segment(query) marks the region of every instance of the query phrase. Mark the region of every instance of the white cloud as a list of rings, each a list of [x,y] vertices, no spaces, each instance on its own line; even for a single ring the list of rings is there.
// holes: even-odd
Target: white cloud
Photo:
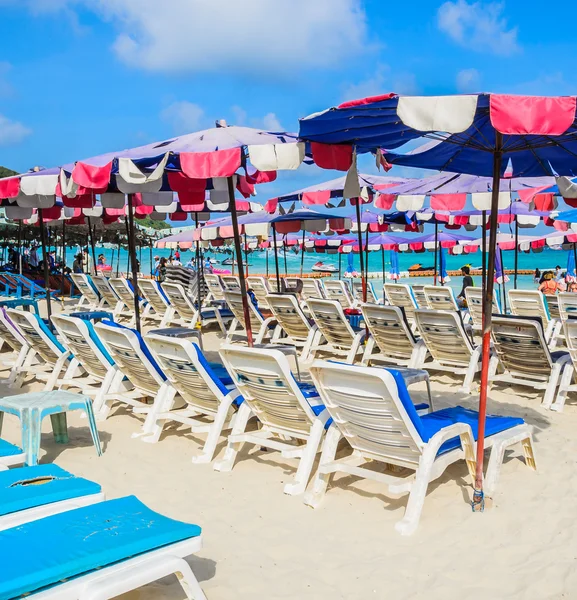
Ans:
[[[520,51],[517,38],[517,27],[510,27],[503,16],[504,4],[500,2],[470,2],[466,0],[445,1],[440,7],[437,16],[439,29],[445,33],[454,41],[463,47],[482,52],[490,52],[494,54],[506,56],[514,54]]]
[[[464,69],[458,72],[456,78],[456,86],[458,91],[462,93],[466,93],[479,92],[480,78],[479,72],[473,68],[468,69]]]
[[[249,117],[247,111],[238,105],[231,106],[231,111],[233,115],[233,119],[228,123],[231,125],[244,126],[276,132],[281,131],[285,131],[276,114],[272,112],[265,114],[264,117]]]
[[[389,65],[380,64],[373,75],[357,83],[350,84],[344,89],[343,96],[343,100],[350,100],[385,94],[391,92],[410,95],[418,92],[415,76],[410,73],[405,73],[393,74]]]
[[[0,61],[0,97],[6,97],[14,95],[14,89],[9,80],[9,74],[12,70],[12,66],[9,62],[5,61]]]
[[[199,105],[186,101],[178,101],[171,104],[161,111],[161,119],[171,125],[175,133],[181,135],[193,132],[208,126],[204,110]]]
[[[0,114],[0,146],[4,146],[16,144],[20,142],[33,132],[33,131],[21,123],[17,121],[12,120],[5,116]]]

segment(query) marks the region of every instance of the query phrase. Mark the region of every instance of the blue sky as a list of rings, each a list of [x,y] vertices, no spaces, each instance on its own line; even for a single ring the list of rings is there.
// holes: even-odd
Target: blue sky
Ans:
[[[126,148],[211,126],[218,117],[234,124],[297,131],[297,118],[352,98],[387,92],[426,94],[490,91],[530,94],[577,94],[574,71],[577,39],[567,33],[577,18],[577,2],[554,0],[551,12],[538,0],[473,1],[469,0],[390,2],[377,0],[139,0],[0,0],[0,164],[22,171],[34,165],[54,166],[111,150]],[[330,178],[332,174],[304,167],[295,173],[281,174],[276,182],[260,189],[261,199]],[[393,169],[390,175],[409,175],[410,170]]]

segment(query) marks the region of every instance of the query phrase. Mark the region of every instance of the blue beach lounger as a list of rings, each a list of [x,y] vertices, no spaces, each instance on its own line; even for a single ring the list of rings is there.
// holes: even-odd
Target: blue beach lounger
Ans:
[[[26,460],[26,455],[21,448],[5,440],[0,438],[0,472],[12,466],[23,464]]]
[[[133,496],[99,503],[54,515],[0,532],[0,560],[3,575],[0,579],[0,600],[16,599],[22,597],[37,600],[101,600],[110,599],[172,574],[176,573],[188,599],[207,600],[189,564],[183,559],[201,550],[201,530],[198,526],[169,519],[149,509]]]

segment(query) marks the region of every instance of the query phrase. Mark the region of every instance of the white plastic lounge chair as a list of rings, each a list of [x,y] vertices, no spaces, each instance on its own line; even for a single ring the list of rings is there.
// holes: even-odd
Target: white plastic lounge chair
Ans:
[[[94,413],[97,419],[106,419],[111,411],[113,404],[117,401],[132,407],[134,413],[142,413],[147,414],[151,409],[151,405],[144,402],[148,399],[157,398],[160,390],[166,380],[164,373],[154,358],[142,337],[137,331],[111,321],[103,320],[94,326],[95,330],[118,369],[127,377],[133,388],[126,390],[114,390],[103,395],[101,403],[94,403]]]
[[[475,373],[481,370],[481,346],[474,346],[465,328],[457,311],[442,311],[426,309],[417,309],[415,313],[417,327],[428,350],[433,360],[413,365],[428,370],[438,370],[457,375],[465,375],[462,388],[465,393],[470,393]]]
[[[561,321],[565,321],[572,317],[577,316],[577,294],[570,292],[563,292],[557,295],[559,308],[559,313]]]
[[[362,344],[366,336],[366,328],[353,328],[347,319],[340,303],[335,300],[329,300],[309,299],[308,304],[312,316],[327,345],[311,346],[311,354],[319,351],[326,352],[338,356],[345,357],[345,361],[350,364],[354,363],[359,353],[363,351]]]
[[[415,321],[415,310],[419,307],[411,289],[407,284],[392,284],[386,283],[384,286],[384,290],[389,303],[393,306],[397,306],[404,309],[406,317],[412,325]]]
[[[86,274],[76,273],[71,273],[71,277],[74,284],[81,294],[81,296],[75,307],[75,311],[81,308],[84,310],[95,310],[101,306],[101,299],[96,288],[93,284],[90,276]]]
[[[210,274],[206,273],[204,277],[208,290],[208,294],[205,300],[205,304],[209,305],[215,302],[218,303],[224,303],[224,292],[225,288],[220,276],[215,274]]]
[[[221,275],[221,279],[226,291],[236,291],[240,290],[240,283],[238,275]]]
[[[91,279],[101,298],[100,308],[108,309],[112,310],[114,316],[120,313],[124,304],[116,294],[109,283],[109,279],[103,276],[92,276]]]
[[[574,316],[563,321],[563,334],[565,339],[565,343],[571,357],[571,361],[566,363],[563,368],[560,380],[558,392],[554,404],[550,405],[551,410],[562,412],[569,392],[573,392],[577,391],[577,385],[575,382],[575,377],[577,361],[577,319],[574,318],[577,314],[571,311],[569,314]],[[577,294],[567,293],[572,296]],[[560,302],[563,302],[560,297]]]
[[[315,508],[322,501],[333,473],[338,472],[375,480],[386,485],[392,494],[410,494],[403,519],[396,524],[396,530],[405,535],[413,533],[418,525],[429,483],[441,476],[449,465],[459,460],[465,460],[471,477],[475,476],[475,444],[478,422],[478,413],[458,406],[433,412],[421,417],[412,402],[401,371],[376,368],[351,366],[330,362],[316,361],[311,368],[311,375],[334,422],[327,433],[317,473],[309,492],[305,493],[304,502]],[[505,449],[519,442],[523,444],[526,464],[535,469],[532,445],[532,429],[519,418],[495,416],[487,416],[485,447],[493,447],[485,480],[485,492],[491,495],[495,489]],[[366,461],[376,461],[416,471],[414,476],[397,476],[392,472],[384,473],[363,467]],[[344,458],[336,458],[337,445],[343,436],[353,449],[353,454]]]
[[[227,332],[226,342],[230,343],[234,337],[239,336],[246,339],[246,331],[244,311],[242,300],[242,295],[240,291],[225,291],[224,295],[227,304],[234,317]],[[249,296],[249,300],[248,304],[250,315],[250,321],[255,344],[261,344],[267,336],[272,337],[273,329],[276,325],[276,319],[273,317],[264,318],[256,306],[254,305]]]
[[[12,322],[8,316],[4,308],[0,306],[0,348],[3,352],[0,355],[0,370],[10,369],[10,375],[8,376],[7,383],[12,384],[17,376],[29,350],[28,344],[18,328]]]
[[[405,316],[403,309],[395,306],[386,306],[371,304],[366,304],[361,307],[364,321],[369,328],[370,336],[365,347],[362,364],[369,365],[375,360],[386,363],[407,367],[415,367],[424,363],[427,353],[426,345],[415,337]],[[375,348],[379,351],[374,354]]]
[[[455,298],[452,288],[441,286],[425,285],[423,288],[423,292],[427,303],[425,307],[434,310],[452,310],[459,311],[459,307]]]
[[[483,294],[482,288],[470,287],[465,288],[465,295],[469,312],[471,318],[473,330],[478,331],[482,331]],[[493,296],[492,314],[502,314],[501,306],[495,290],[494,289]]]
[[[364,304],[363,293],[363,289],[362,282],[354,281],[352,285],[353,291],[354,300],[357,305]],[[380,304],[379,300],[376,293],[372,282],[366,281],[367,291],[367,298],[366,302],[372,304]]]
[[[151,279],[139,279],[138,284],[140,292],[146,301],[146,305],[141,315],[141,320],[153,320],[163,326],[170,320],[171,313],[173,312],[170,303],[159,282]]]
[[[423,309],[428,308],[428,303],[424,291],[425,286],[421,285],[414,285],[410,287],[410,288],[418,309],[419,308]]]
[[[8,308],[7,314],[11,321],[16,326],[30,348],[22,365],[14,368],[14,376],[13,380],[15,387],[20,387],[26,378],[30,376],[40,381],[46,381],[44,391],[52,391],[60,382],[62,371],[67,367],[70,356],[70,351],[64,347],[40,317],[32,313]],[[73,369],[66,372],[67,377],[75,377],[77,369]]]
[[[159,365],[167,377],[164,387],[169,389],[162,390],[144,424],[142,434],[137,434],[145,442],[156,443],[159,439],[166,422],[172,421],[188,425],[194,434],[201,433],[208,434],[201,454],[193,457],[192,462],[199,463],[208,463],[212,461],[216,447],[224,430],[231,428],[236,409],[243,400],[223,365],[207,361],[199,347],[188,339],[181,339],[154,334],[148,334],[145,339]],[[176,408],[175,397],[177,392],[186,403],[184,407]]]
[[[509,304],[512,315],[522,317],[537,317],[541,319],[545,330],[545,338],[550,345],[554,347],[556,342],[556,338],[561,328],[561,323],[556,321],[550,317],[548,309],[544,295],[537,290],[513,290],[508,291]]]
[[[14,527],[42,518],[105,500],[105,496],[102,492],[100,485],[90,481],[76,476],[53,464],[38,465],[13,469],[0,472],[0,494],[2,498],[0,505],[0,531]]]
[[[23,596],[35,600],[104,600],[113,598],[175,573],[188,599],[207,600],[189,565],[184,559],[199,551],[202,545],[200,527],[167,518],[149,509],[133,496],[98,503],[50,516],[6,530],[1,534],[0,559],[5,575],[0,582],[0,598],[18,598]],[[30,552],[31,539],[40,547],[50,548],[49,552]]]
[[[316,455],[320,449],[324,434],[327,414],[318,399],[318,394],[311,384],[298,383],[292,373],[287,358],[278,350],[248,348],[225,344],[220,351],[223,361],[244,399],[240,407],[223,459],[215,464],[215,470],[230,471],[233,467],[236,456],[243,444],[247,443],[280,451],[285,458],[299,458],[299,465],[293,480],[284,487],[285,494],[296,495],[303,493],[307,485]],[[261,425],[260,429],[250,432],[245,431],[250,416],[256,416]]]
[[[303,284],[301,294],[302,300],[306,302],[311,298],[323,299],[326,298],[323,288],[322,282],[320,279],[312,278],[303,278]]]
[[[246,281],[248,288],[252,290],[258,302],[259,308],[267,310],[270,308],[267,300],[267,296],[271,291],[268,281],[265,277],[249,276]]]
[[[560,316],[559,297],[557,296],[548,296],[544,296],[547,304],[547,308],[551,319],[558,321],[560,320]]]
[[[504,382],[529,387],[535,390],[546,390],[541,404],[545,408],[550,408],[555,398],[557,386],[563,367],[571,361],[569,353],[564,351],[550,351],[547,345],[542,321],[537,317],[494,316],[492,322],[492,337],[496,355],[492,357],[489,368],[489,382]],[[499,366],[504,372],[496,373]]]
[[[110,286],[119,299],[122,304],[119,310],[117,309],[115,313],[115,317],[128,319],[131,325],[134,325],[135,320],[134,305],[134,300],[135,296],[132,284],[129,280],[123,277],[117,278],[110,278],[108,282]],[[140,298],[140,311],[142,315],[144,312],[144,300]]]
[[[339,302],[343,308],[352,308],[354,303],[348,284],[344,281],[340,280],[326,279],[324,282],[325,297],[329,300],[335,300]]]
[[[267,298],[270,309],[278,322],[278,326],[273,335],[271,343],[291,344],[298,348],[301,348],[301,360],[305,362],[310,358],[315,358],[311,354],[311,349],[320,345],[322,339],[322,335],[315,324],[305,315],[295,296],[288,294],[271,294]],[[284,332],[287,337],[279,337]]]

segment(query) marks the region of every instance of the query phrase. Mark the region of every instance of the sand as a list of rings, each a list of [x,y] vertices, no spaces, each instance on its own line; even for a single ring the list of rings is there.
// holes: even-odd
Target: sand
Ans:
[[[577,597],[577,536],[573,530],[577,492],[577,398],[570,398],[562,414],[542,410],[538,395],[522,388],[499,387],[490,392],[490,413],[520,416],[535,427],[537,473],[524,466],[519,448],[508,452],[492,507],[481,514],[473,514],[469,505],[472,488],[464,463],[457,463],[430,486],[418,531],[410,537],[400,537],[393,526],[403,515],[407,497],[391,498],[381,484],[337,474],[322,505],[314,510],[304,505],[301,498],[283,495],[283,485],[294,472],[297,461],[282,458],[276,453],[243,449],[232,473],[218,473],[209,465],[192,465],[190,458],[200,450],[202,442],[183,427],[170,426],[158,443],[152,446],[130,436],[141,428],[142,419],[118,405],[106,421],[98,423],[105,454],[97,458],[85,420],[75,413],[69,416],[70,444],[57,446],[53,441],[48,418],[43,426],[42,447],[46,452],[41,462],[54,461],[64,468],[100,483],[108,498],[134,494],[152,508],[171,517],[199,524],[203,527],[204,549],[189,561],[209,600],[280,599],[456,598],[466,594],[471,597],[533,599]],[[473,408],[478,400],[455,392],[458,380],[445,376],[431,378],[436,408],[459,404]],[[173,576],[122,597],[126,600],[178,600],[185,595]],[[18,420],[6,415],[2,435],[10,441],[19,443]],[[212,331],[204,337],[207,349],[216,350],[222,338]],[[0,394],[16,393],[0,382]],[[37,383],[23,388],[23,392],[40,388]],[[224,438],[217,452],[221,456],[225,445]]]

